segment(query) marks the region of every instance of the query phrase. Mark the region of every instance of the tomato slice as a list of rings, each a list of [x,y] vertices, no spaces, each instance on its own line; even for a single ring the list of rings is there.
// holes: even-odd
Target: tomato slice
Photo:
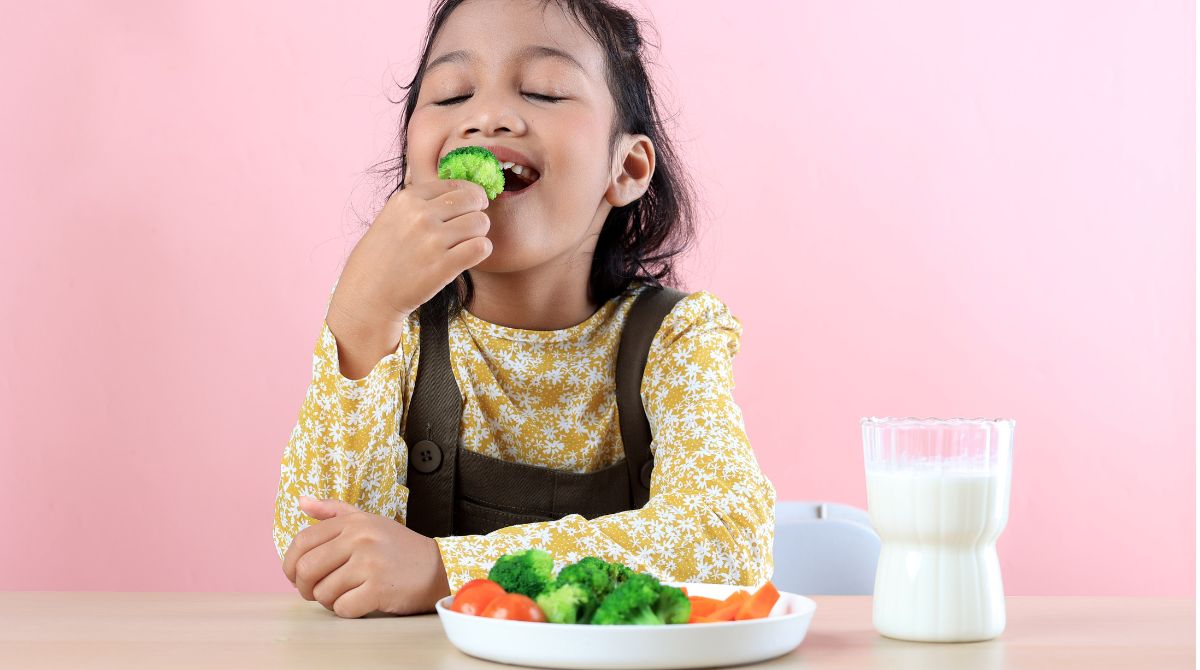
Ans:
[[[478,579],[473,579],[468,581],[459,589],[458,593],[464,592],[476,587],[486,587],[493,590],[498,589],[502,594],[503,590],[499,584],[489,579],[480,578]]]
[[[494,600],[506,594],[503,589],[495,582],[485,579],[476,579],[468,582],[457,592],[449,609],[453,611],[471,615],[481,615],[485,608]]]
[[[517,621],[542,622],[546,621],[545,615],[534,601],[526,596],[521,594],[509,593],[494,599],[483,611],[481,615],[487,617]]]

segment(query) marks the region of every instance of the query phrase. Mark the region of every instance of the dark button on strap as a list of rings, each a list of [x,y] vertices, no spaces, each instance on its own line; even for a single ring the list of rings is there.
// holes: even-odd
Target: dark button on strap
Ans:
[[[651,477],[654,465],[653,460],[649,460],[642,466],[640,474],[640,479],[641,483],[645,489],[649,490],[651,486]]]
[[[429,440],[421,440],[414,445],[410,451],[410,459],[415,469],[422,474],[430,474],[438,469],[442,460],[442,455],[440,447],[434,442]]]

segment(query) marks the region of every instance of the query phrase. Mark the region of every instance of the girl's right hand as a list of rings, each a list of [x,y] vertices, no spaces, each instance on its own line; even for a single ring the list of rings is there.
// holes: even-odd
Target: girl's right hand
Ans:
[[[339,310],[363,323],[399,324],[463,272],[490,256],[492,245],[486,237],[491,219],[482,211],[489,203],[483,187],[465,180],[436,180],[415,183],[393,194],[350,255],[332,298]]]

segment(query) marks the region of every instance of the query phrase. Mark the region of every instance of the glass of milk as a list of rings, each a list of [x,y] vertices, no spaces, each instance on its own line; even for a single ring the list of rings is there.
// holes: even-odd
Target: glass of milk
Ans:
[[[1009,509],[1014,421],[1006,419],[932,419],[871,417],[861,420],[871,523],[883,541],[873,594],[873,624],[882,635],[898,639],[933,642],[965,642],[992,639],[1004,630],[1006,622],[1004,594],[995,542],[1006,525]]]

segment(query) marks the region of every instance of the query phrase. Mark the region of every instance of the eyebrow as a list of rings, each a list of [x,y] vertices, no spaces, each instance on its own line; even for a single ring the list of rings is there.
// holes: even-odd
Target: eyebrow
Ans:
[[[560,49],[543,45],[534,45],[523,48],[514,58],[521,59],[551,58],[564,61],[578,69],[586,75],[587,71],[579,61],[570,54]],[[440,65],[450,63],[463,63],[477,60],[473,52],[468,50],[455,50],[442,55],[430,62],[425,68],[427,72]]]

